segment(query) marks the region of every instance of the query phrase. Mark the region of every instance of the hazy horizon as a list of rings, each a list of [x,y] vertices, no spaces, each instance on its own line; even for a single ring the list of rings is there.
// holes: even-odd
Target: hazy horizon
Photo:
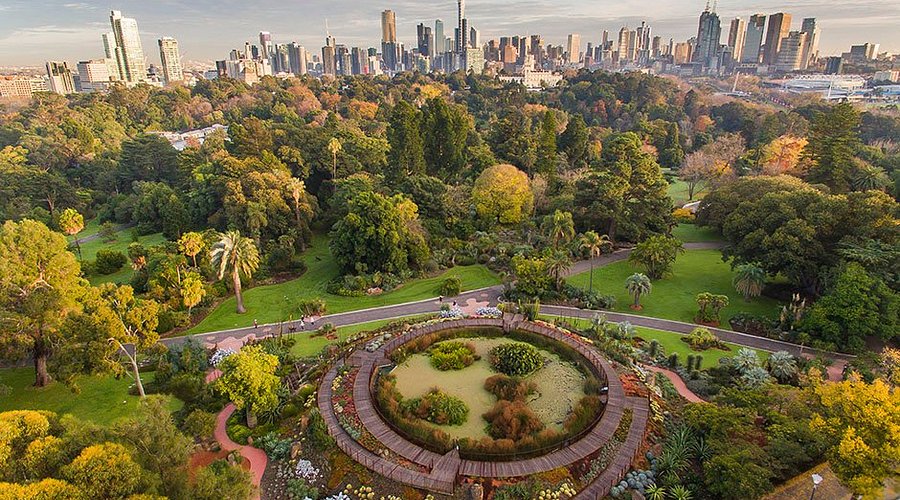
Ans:
[[[231,0],[158,0],[151,2],[135,0],[116,0],[107,2],[59,0],[0,0],[0,66],[37,66],[48,60],[65,60],[71,62],[102,57],[101,34],[110,30],[109,11],[115,9],[138,20],[147,59],[151,62],[159,61],[156,40],[164,35],[177,37],[184,61],[208,61],[225,58],[231,49],[242,47],[245,41],[256,43],[258,31],[270,31],[278,44],[296,41],[316,54],[325,41],[325,21],[338,42],[349,46],[380,47],[380,11],[391,8],[396,14],[399,40],[410,46],[415,44],[416,25],[421,22],[433,26],[434,19],[444,19],[446,35],[451,36],[456,17],[456,1],[422,3],[409,0],[367,3],[334,0],[327,2],[294,0],[248,8],[248,3]],[[548,44],[564,44],[567,33],[581,33],[582,43],[599,41],[603,30],[608,30],[614,40],[623,24],[633,28],[645,19],[657,35],[682,41],[696,34],[698,17],[706,2],[662,0],[652,3],[652,15],[641,16],[650,3],[626,0],[610,5],[584,0],[468,0],[466,6],[470,25],[480,30],[484,41],[504,35],[542,34]],[[851,44],[880,43],[881,51],[900,52],[900,2],[893,0],[866,0],[854,3],[804,0],[762,1],[755,3],[719,2],[717,10],[722,20],[723,44],[727,38],[728,24],[733,17],[746,18],[757,12],[768,14],[783,11],[793,15],[793,28],[798,30],[803,17],[817,17],[822,30],[819,52],[825,55],[848,51]]]

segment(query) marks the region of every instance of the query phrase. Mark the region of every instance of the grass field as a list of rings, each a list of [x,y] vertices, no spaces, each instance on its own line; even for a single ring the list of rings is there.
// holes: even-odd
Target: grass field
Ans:
[[[315,337],[311,336],[312,332],[293,334],[291,337],[297,341],[291,350],[291,353],[299,357],[312,357],[318,354],[331,342],[323,336]],[[353,325],[350,325],[337,328],[338,340],[342,341],[355,334],[362,332],[376,330],[389,324],[403,320],[414,323],[419,319],[425,319],[425,317],[412,316],[412,317],[381,320]]]
[[[94,260],[98,251],[105,248],[122,252],[127,255],[129,245],[133,242],[130,229],[116,233],[117,239],[111,242],[106,242],[99,238],[81,245],[82,256],[85,262]],[[95,274],[88,277],[92,285],[97,285],[108,282],[121,284],[130,282],[133,272],[130,265],[126,264],[120,271],[110,275],[103,275]],[[166,239],[161,232],[138,237],[138,242],[148,247],[164,243]],[[85,231],[78,236],[82,238],[97,233],[95,218],[87,225]],[[77,254],[77,250],[74,245],[70,245],[70,249]],[[88,233],[88,228],[92,229]]]
[[[237,315],[234,297],[227,299],[200,323],[186,333],[193,334],[249,326],[255,318],[260,324],[277,322],[283,319],[283,306],[286,302],[286,298],[292,301],[320,298],[326,302],[327,313],[331,314],[415,301],[438,296],[441,283],[450,276],[460,277],[463,290],[471,290],[498,284],[499,280],[490,270],[480,265],[454,267],[436,277],[412,280],[391,292],[373,296],[355,297],[346,297],[329,294],[325,289],[327,283],[341,273],[330,252],[327,237],[317,236],[303,256],[309,270],[300,278],[279,284],[258,287],[244,291],[244,302],[248,313]]]
[[[722,239],[712,228],[702,227],[692,224],[680,224],[673,229],[672,236],[685,243],[708,242],[722,241]]]
[[[0,396],[0,411],[19,409],[47,410],[61,414],[70,414],[80,419],[102,424],[108,424],[120,418],[133,415],[140,397],[128,395],[128,390],[134,384],[129,376],[118,380],[110,376],[98,376],[82,377],[76,382],[80,391],[76,393],[58,381],[44,388],[33,388],[34,372],[31,367],[0,370],[0,383],[8,388],[8,392]],[[181,402],[175,398],[170,399],[170,408],[173,412],[180,407]],[[154,373],[142,373],[142,381],[146,384],[153,379]]]
[[[614,295],[618,301],[613,310],[692,323],[697,310],[696,294],[707,292],[729,296],[730,303],[721,314],[722,326],[727,327],[729,318],[740,312],[772,316],[778,313],[778,302],[761,296],[747,302],[735,291],[732,282],[734,274],[728,263],[722,261],[720,252],[716,250],[692,250],[679,256],[671,275],[661,280],[654,281],[651,293],[641,298],[642,310],[637,312],[630,309],[632,299],[625,290],[624,283],[627,277],[641,270],[623,260],[594,270],[594,288],[602,293]],[[569,283],[585,288],[589,285],[589,273],[583,273],[566,279]]]
[[[693,199],[690,199],[688,195],[688,184],[680,179],[669,185],[668,192],[674,203],[678,207],[693,201],[697,201],[703,197],[706,193],[706,189],[696,189],[694,193]]]

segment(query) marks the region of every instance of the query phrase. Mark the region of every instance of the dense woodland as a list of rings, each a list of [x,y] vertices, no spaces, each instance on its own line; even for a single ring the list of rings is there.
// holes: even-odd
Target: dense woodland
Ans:
[[[242,313],[241,287],[294,278],[306,272],[301,257],[316,237],[326,237],[341,274],[327,285],[329,294],[356,297],[459,265],[484,264],[503,276],[506,298],[514,302],[553,301],[594,308],[610,307],[613,283],[583,290],[561,278],[574,261],[608,252],[614,247],[636,247],[631,259],[644,270],[626,284],[638,307],[652,280],[665,276],[683,246],[672,234],[679,221],[710,227],[725,240],[723,255],[742,277],[736,284],[749,297],[764,293],[787,304],[780,318],[744,318],[747,331],[829,350],[864,352],[867,340],[891,341],[900,335],[900,206],[900,113],[895,109],[859,111],[851,105],[804,101],[789,109],[764,108],[684,89],[674,81],[636,73],[582,72],[569,75],[559,88],[538,92],[474,75],[351,77],[333,80],[265,78],[253,88],[231,80],[200,81],[194,88],[114,88],[107,95],[40,95],[23,108],[0,108],[0,239],[0,349],[7,360],[33,359],[39,387],[54,378],[74,383],[80,374],[138,372],[137,355],[157,355],[159,335],[196,322],[195,313],[234,293]],[[133,225],[134,238],[160,232],[167,241],[159,245],[131,244],[126,252],[100,251],[94,259],[82,259],[76,239],[88,220],[96,218],[107,232],[115,225]],[[228,126],[228,134],[214,135],[179,152],[154,132],[190,130],[220,123]],[[691,199],[706,194],[696,214],[676,207],[668,189],[674,181],[685,185]],[[130,285],[91,285],[88,281],[126,267],[135,269]],[[66,438],[78,429],[50,421],[46,434]],[[737,402],[736,407],[763,405],[763,399]],[[149,482],[132,491],[161,491]],[[96,453],[119,453],[113,443]],[[688,418],[706,418],[698,408]],[[133,361],[119,364],[123,351]],[[135,344],[133,355],[121,347]]]

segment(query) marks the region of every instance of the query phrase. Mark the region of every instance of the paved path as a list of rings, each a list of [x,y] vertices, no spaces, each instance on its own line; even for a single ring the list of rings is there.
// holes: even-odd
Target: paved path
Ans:
[[[647,370],[661,374],[670,380],[679,394],[688,401],[692,403],[700,403],[705,401],[690,390],[680,376],[670,370],[650,365],[641,365]]]
[[[87,243],[96,240],[100,238],[99,232],[76,240],[79,245]],[[127,223],[114,226],[114,230],[117,232],[121,232],[136,225],[133,223]]]
[[[249,461],[252,483],[258,490],[261,480],[266,468],[268,460],[266,455],[262,450],[249,446],[240,445],[229,438],[226,431],[228,418],[237,410],[233,403],[228,403],[222,411],[216,416],[216,426],[214,432],[214,436],[223,450],[230,452],[235,450],[239,450],[240,455]]]

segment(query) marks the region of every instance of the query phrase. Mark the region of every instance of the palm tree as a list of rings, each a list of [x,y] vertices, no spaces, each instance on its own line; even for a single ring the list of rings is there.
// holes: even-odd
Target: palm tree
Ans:
[[[194,267],[197,267],[196,255],[203,249],[204,244],[202,235],[197,232],[185,232],[178,241],[179,250],[186,255],[192,258]]]
[[[575,237],[575,232],[573,218],[571,213],[558,210],[544,218],[544,230],[548,238],[552,241],[554,249],[558,249],[561,245],[569,242]]]
[[[652,285],[650,279],[645,275],[641,273],[635,273],[626,279],[625,286],[626,289],[634,299],[634,304],[630,307],[635,310],[639,310],[643,307],[640,304],[640,300],[641,296],[651,293],[652,289]]]
[[[733,281],[733,285],[738,292],[742,294],[745,300],[749,302],[751,298],[760,296],[764,287],[766,279],[766,273],[760,266],[753,264],[744,264],[737,267]]]
[[[572,262],[568,252],[561,250],[554,250],[546,259],[548,271],[554,276],[556,284],[557,291],[562,290],[562,276],[570,267]]]
[[[593,272],[594,264],[593,259],[600,256],[605,249],[612,250],[613,244],[607,235],[600,235],[594,231],[588,231],[579,238],[579,249],[589,254],[590,263],[591,265],[590,269],[589,290],[591,293],[593,289]]]
[[[333,158],[333,179],[336,179],[337,156],[342,150],[342,144],[338,138],[334,137],[329,141],[327,147]]]
[[[230,231],[220,235],[219,241],[213,245],[211,252],[212,265],[218,270],[218,279],[223,279],[226,273],[230,270],[237,303],[237,313],[241,314],[245,313],[241,291],[241,276],[249,279],[258,268],[260,259],[258,249],[251,238],[241,236],[239,231]]]
[[[869,164],[865,164],[860,166],[858,170],[850,182],[853,189],[859,191],[882,190],[892,182],[883,169]]]
[[[781,351],[771,354],[767,362],[769,373],[781,382],[788,382],[794,378],[798,371],[796,361],[793,355],[785,351]]]

